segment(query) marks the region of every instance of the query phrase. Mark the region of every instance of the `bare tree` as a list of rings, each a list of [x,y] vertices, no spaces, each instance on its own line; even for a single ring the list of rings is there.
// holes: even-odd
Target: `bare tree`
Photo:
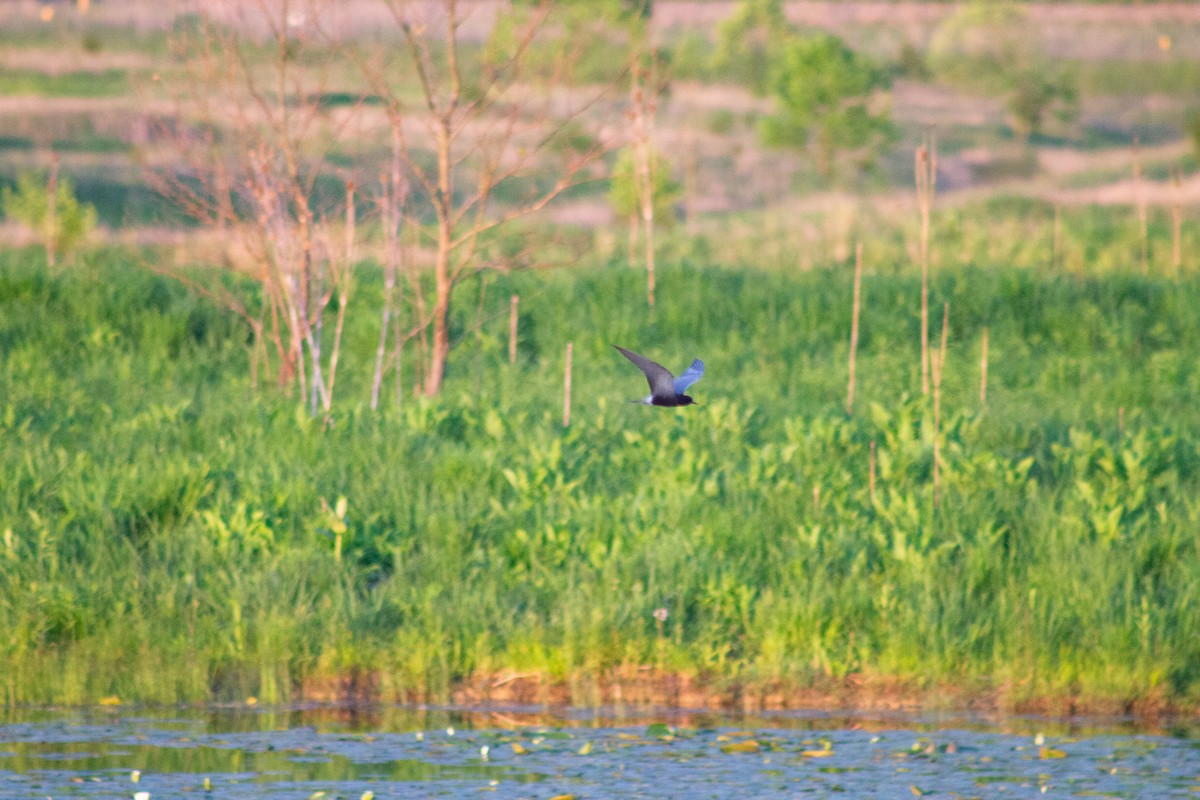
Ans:
[[[356,220],[354,183],[346,179],[344,197],[318,198],[319,177],[332,175],[327,155],[352,115],[332,116],[326,104],[331,41],[310,36],[316,21],[333,6],[322,0],[253,0],[243,3],[219,0],[206,4],[191,26],[179,30],[172,43],[183,68],[177,81],[168,87],[176,113],[158,125],[158,136],[173,145],[176,162],[149,171],[152,182],[193,220],[220,232],[226,266],[257,280],[262,294],[256,312],[243,296],[219,285],[189,282],[245,319],[255,336],[254,361],[268,362],[273,348],[281,385],[297,385],[301,400],[315,417],[320,405],[329,419],[343,326],[352,285]],[[325,312],[336,295],[337,314],[331,341],[326,348]],[[346,240],[335,245],[339,224]]]
[[[401,395],[401,371],[400,356],[403,339],[400,329],[399,317],[395,312],[397,301],[396,297],[398,277],[408,260],[404,259],[401,235],[403,220],[403,209],[409,193],[409,186],[402,169],[401,148],[398,138],[399,126],[393,125],[392,156],[389,172],[381,176],[382,190],[379,197],[380,219],[384,241],[384,293],[379,342],[377,347],[375,367],[370,404],[372,409],[377,409],[385,369],[388,335],[392,332],[394,339],[393,355],[397,385],[397,403]]]
[[[639,54],[634,54],[635,63],[631,73],[631,98],[629,112],[631,145],[634,164],[634,179],[645,239],[645,254],[647,274],[647,291],[648,305],[653,308],[655,304],[655,290],[656,286],[654,236],[654,214],[657,161],[654,148],[654,121],[657,110],[657,99],[663,88],[661,78],[656,80],[658,70],[646,69],[636,62]],[[636,234],[636,216],[631,216],[631,262],[633,250],[632,244]],[[658,59],[650,59],[653,66]]]
[[[398,49],[392,42],[360,43],[354,58],[372,91],[385,106],[397,158],[412,181],[414,214],[428,213],[432,220],[421,242],[432,254],[432,295],[414,263],[404,270],[411,286],[414,326],[410,333],[429,344],[423,349],[422,392],[431,397],[442,387],[450,346],[450,313],[454,287],[484,270],[526,267],[527,248],[519,258],[506,251],[502,235],[511,222],[539,212],[565,191],[594,175],[592,169],[611,146],[606,132],[588,133],[580,116],[609,91],[607,86],[591,91],[563,90],[583,39],[565,35],[552,21],[557,4],[548,1],[513,7],[496,18],[482,40],[466,40],[463,22],[482,7],[453,0],[383,0],[403,42]],[[502,188],[506,199],[502,205],[495,196]]]

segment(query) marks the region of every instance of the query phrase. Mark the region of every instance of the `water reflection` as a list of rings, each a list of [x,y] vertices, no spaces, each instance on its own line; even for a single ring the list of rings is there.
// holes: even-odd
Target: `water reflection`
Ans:
[[[69,709],[48,707],[0,709],[0,725],[9,726],[24,723],[93,724],[120,724],[145,717],[159,729],[193,730],[198,726],[211,733],[240,733],[289,730],[306,727],[324,733],[401,733],[452,728],[463,730],[510,730],[530,727],[595,728],[635,727],[664,722],[680,728],[761,727],[800,731],[839,729],[875,731],[899,729],[929,731],[953,728],[1024,735],[1085,736],[1139,734],[1200,739],[1200,720],[1184,717],[1139,718],[1131,716],[1063,717],[963,712],[919,713],[904,711],[825,711],[807,710],[760,712],[747,714],[636,707],[581,709],[513,705],[480,707],[331,704],[298,705],[283,707],[265,707],[245,705],[189,706],[143,710],[118,706]]]
[[[206,797],[306,797],[317,791],[331,797],[357,798],[369,790],[376,798],[457,796],[482,790],[495,797],[675,797],[697,793],[714,798],[776,797],[780,794],[849,792],[853,796],[903,796],[955,792],[962,796],[1001,797],[1031,790],[1137,798],[1195,796],[1200,760],[1193,721],[1164,722],[1148,728],[1128,719],[1059,719],[970,715],[842,714],[795,712],[743,716],[623,709],[553,711],[526,707],[462,708],[379,706],[318,706],[277,709],[232,707],[160,709],[15,709],[0,713],[0,797],[131,797],[136,790],[163,798],[204,789]]]

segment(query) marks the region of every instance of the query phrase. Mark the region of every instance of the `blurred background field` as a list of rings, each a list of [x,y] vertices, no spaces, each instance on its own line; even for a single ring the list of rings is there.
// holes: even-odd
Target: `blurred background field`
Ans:
[[[605,151],[566,192],[485,243],[488,270],[468,269],[449,293],[445,382],[430,393],[424,332],[390,353],[379,402],[371,402],[383,307],[392,308],[386,212],[369,192],[392,164],[388,103],[421,101],[416,82],[367,87],[345,42],[404,46],[374,3],[339,5],[336,48],[316,34],[287,33],[285,62],[321,92],[287,95],[320,135],[308,201],[360,234],[347,268],[322,286],[313,364],[339,353],[330,409],[317,413],[317,390],[283,370],[263,327],[276,307],[261,256],[184,208],[161,177],[190,178],[181,139],[229,145],[236,131],[202,124],[179,95],[195,68],[177,49],[202,18],[203,6],[94,2],[0,5],[0,190],[46,208],[48,180],[65,193],[52,246],[10,199],[0,230],[0,663],[6,704],[330,699],[632,701],[731,706],[918,703],[1069,711],[1194,709],[1200,686],[1200,562],[1195,534],[1200,522],[1199,235],[1196,228],[1200,7],[1190,4],[656,3],[635,36],[619,14],[591,29],[553,96],[563,102],[612,83],[566,132],[568,154],[626,129],[630,115],[626,48],[647,40],[658,55],[651,130],[663,181],[655,218],[656,300],[648,306],[643,230],[631,237],[620,191],[620,152]],[[887,135],[825,165],[812,147],[772,147],[766,135],[782,97],[757,85],[772,62],[718,57],[728,19],[782,9],[789,37],[831,32],[873,67],[872,111],[888,110]],[[436,217],[416,179],[402,230],[409,292],[392,313],[410,325],[436,300]],[[697,356],[709,366],[691,409],[630,406],[646,386],[610,345],[621,344],[679,370]],[[913,182],[932,129],[938,181],[929,220],[929,342],[941,366],[936,396],[922,387],[920,206]],[[509,4],[471,2],[461,31],[466,58],[483,60]],[[557,179],[548,160],[491,193],[487,212],[500,216]],[[863,250],[854,406],[846,402],[857,243]],[[271,75],[271,47],[243,29],[250,74]],[[571,424],[563,425],[566,344],[572,343]],[[518,340],[510,362],[510,301],[516,295]],[[417,134],[416,161],[436,160]],[[455,196],[470,193],[468,161]]]

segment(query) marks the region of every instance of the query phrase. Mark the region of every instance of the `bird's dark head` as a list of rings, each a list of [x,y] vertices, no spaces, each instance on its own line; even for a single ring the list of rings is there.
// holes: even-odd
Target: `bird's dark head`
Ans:
[[[691,405],[695,404],[694,399],[690,396],[685,394],[678,397],[678,404],[682,406]]]

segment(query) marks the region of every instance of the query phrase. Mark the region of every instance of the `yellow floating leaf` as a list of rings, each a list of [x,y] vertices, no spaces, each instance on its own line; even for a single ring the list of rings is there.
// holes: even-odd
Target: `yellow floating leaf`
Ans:
[[[102,706],[117,706],[123,704],[118,695],[112,695],[100,698],[98,702]]]
[[[589,741],[583,744],[577,751],[579,755],[589,755],[592,751],[592,743]]]
[[[721,748],[722,752],[729,753],[752,753],[760,751],[760,744],[755,740],[744,740],[746,741],[735,742],[724,745]]]
[[[530,751],[519,742],[513,742],[511,746],[513,752],[517,755],[522,755],[526,754]]]
[[[575,800],[575,795],[571,794],[559,794],[548,799],[551,800]]]
[[[641,737],[636,734],[622,732],[617,734],[617,737],[621,739],[632,740],[639,740]]]
[[[1038,755],[1039,759],[1053,759],[1064,758],[1068,755],[1065,751],[1052,747],[1044,746],[1039,748]]]
[[[912,795],[918,797],[924,796],[927,793],[915,785],[910,785],[909,790]]]
[[[820,749],[818,750],[805,750],[800,752],[802,756],[811,758],[826,757],[833,755],[833,750],[829,749]]]

